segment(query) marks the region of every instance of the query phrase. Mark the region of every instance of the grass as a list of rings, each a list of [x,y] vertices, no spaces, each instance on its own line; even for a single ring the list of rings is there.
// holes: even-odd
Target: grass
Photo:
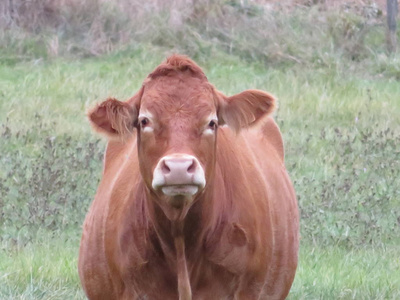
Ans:
[[[344,249],[337,246],[325,247],[313,247],[303,242],[300,253],[300,261],[295,281],[291,291],[289,299],[398,299],[400,295],[400,279],[399,272],[400,264],[398,247],[380,247],[376,248],[366,247],[355,249]],[[84,299],[84,295],[80,287],[76,268],[77,262],[78,240],[49,236],[26,247],[6,252],[0,252],[0,299]]]
[[[0,252],[0,299],[84,299],[85,297],[80,285],[77,273],[77,256],[78,250],[77,246],[80,241],[76,238],[72,240],[66,237],[60,239],[59,235],[46,235],[39,240],[24,247],[17,247]]]
[[[289,299],[398,299],[400,296],[400,278],[399,273],[400,261],[397,257],[399,253],[399,247],[392,247],[372,248],[368,247],[357,249],[345,249],[335,246],[325,248],[319,247],[311,247],[303,243],[300,253],[300,262],[293,287],[292,287]]]
[[[249,62],[256,60],[272,66],[289,67],[299,65],[305,68],[321,68],[357,72],[365,76],[382,76],[388,78],[400,79],[400,60],[394,55],[387,55],[385,44],[385,28],[386,20],[383,13],[373,1],[359,5],[352,1],[338,0],[336,5],[327,9],[318,1],[301,0],[263,1],[257,4],[252,1],[224,0],[207,1],[199,0],[189,6],[183,0],[150,1],[145,4],[137,0],[32,0],[28,2],[24,0],[12,0],[0,13],[0,55],[4,63],[13,65],[21,61],[53,59],[59,57],[97,57],[145,44],[150,44],[155,47],[162,47],[185,53],[199,60],[215,55],[220,51],[234,55]]]
[[[400,85],[396,77],[363,76],[358,73],[324,66],[317,68],[305,68],[300,65],[289,68],[239,58],[216,50],[211,57],[200,56],[198,60],[212,83],[228,95],[250,88],[266,89],[279,97],[279,107],[276,117],[284,136],[286,147],[286,164],[295,185],[301,210],[301,246],[299,268],[289,299],[396,299],[400,297],[400,150]],[[0,224],[0,299],[83,299],[76,268],[81,225],[98,183],[101,171],[101,156],[105,143],[92,133],[85,117],[85,109],[111,95],[125,100],[136,91],[144,78],[171,51],[149,45],[141,45],[131,49],[98,58],[89,58],[75,61],[64,58],[22,61],[11,64],[1,62],[0,75]]]

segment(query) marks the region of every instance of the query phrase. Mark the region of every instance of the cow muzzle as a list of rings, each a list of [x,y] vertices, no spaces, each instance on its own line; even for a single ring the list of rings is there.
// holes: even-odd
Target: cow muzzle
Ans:
[[[152,185],[153,189],[157,190],[161,190],[164,195],[173,197],[178,196],[192,196],[205,187],[206,182],[205,178],[204,171],[197,158],[191,155],[183,154],[175,154],[161,158],[154,171]]]

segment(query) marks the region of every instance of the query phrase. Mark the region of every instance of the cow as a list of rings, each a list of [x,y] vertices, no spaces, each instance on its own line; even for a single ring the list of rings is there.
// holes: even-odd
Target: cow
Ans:
[[[85,219],[80,247],[78,268],[82,286],[89,299],[153,299],[157,300],[180,299],[285,299],[289,292],[297,269],[299,241],[299,217],[296,196],[284,164],[284,149],[280,130],[271,115],[276,105],[275,96],[260,90],[247,90],[229,97],[210,84],[201,68],[188,57],[176,54],[169,57],[146,78],[138,92],[125,102],[110,97],[89,111],[88,117],[94,130],[106,136],[108,141],[104,157],[103,175],[94,200]]]

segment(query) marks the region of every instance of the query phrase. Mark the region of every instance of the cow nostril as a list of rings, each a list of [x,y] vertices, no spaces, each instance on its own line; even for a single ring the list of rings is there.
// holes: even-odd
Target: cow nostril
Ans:
[[[194,173],[196,169],[196,164],[195,160],[193,160],[191,165],[188,167],[187,172],[190,173]]]
[[[161,170],[163,174],[169,174],[171,171],[169,167],[167,165],[165,161],[162,163],[162,165]]]

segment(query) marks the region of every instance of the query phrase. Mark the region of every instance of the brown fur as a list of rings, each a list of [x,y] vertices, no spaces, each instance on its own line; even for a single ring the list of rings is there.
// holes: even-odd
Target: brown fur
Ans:
[[[200,68],[186,57],[174,55],[149,75],[139,93],[125,103],[110,98],[88,114],[95,129],[111,137],[126,135],[125,140],[113,138],[109,141],[105,157],[103,177],[84,224],[79,259],[79,274],[88,299],[284,299],[290,290],[297,264],[298,242],[298,212],[295,194],[283,162],[283,143],[278,127],[269,115],[275,106],[275,100],[270,94],[255,90],[250,90],[228,97],[219,92],[209,83]],[[194,196],[193,201],[178,209],[168,205],[167,197],[151,186],[153,170],[160,158],[173,153],[184,153],[196,156],[205,172],[206,186]],[[141,109],[151,112],[154,117],[151,124],[153,131],[143,133],[136,121]],[[218,128],[214,135],[202,135],[210,114],[217,114],[220,123],[229,125]],[[136,124],[136,130],[130,133],[131,120]]]
[[[207,79],[204,73],[199,66],[191,61],[188,57],[179,55],[174,55],[169,57],[166,61],[157,67],[148,77],[150,79],[155,79],[158,77],[171,75],[182,72],[180,73],[190,72],[192,76],[196,77],[203,80]]]
[[[118,137],[118,138],[125,137],[131,134],[133,130],[134,126],[133,121],[133,115],[135,115],[135,110],[128,103],[119,101],[113,98],[109,98],[88,112],[88,117],[95,131],[97,131],[106,134],[109,138],[113,138]]]
[[[219,117],[221,124],[228,124],[234,131],[239,132],[241,128],[254,125],[258,121],[262,120],[264,115],[270,114],[275,108],[275,98],[268,93],[258,90],[247,90],[231,97],[227,97],[220,93],[216,93],[219,98],[221,107]]]

